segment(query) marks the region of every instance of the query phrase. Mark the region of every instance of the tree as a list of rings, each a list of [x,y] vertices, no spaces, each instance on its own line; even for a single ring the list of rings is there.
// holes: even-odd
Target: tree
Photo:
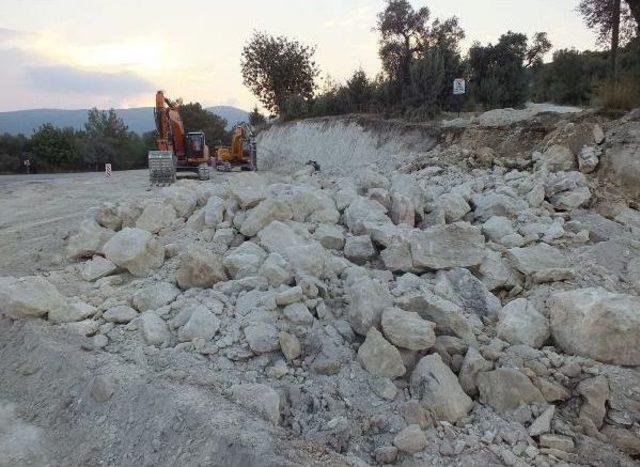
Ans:
[[[416,11],[407,0],[388,0],[386,8],[378,14],[377,29],[381,34],[379,55],[382,61],[383,68],[390,78],[405,84],[409,84],[411,62],[414,55],[421,50],[427,29],[427,22],[431,14],[427,7],[423,7]]]
[[[616,78],[618,51],[619,47],[628,43],[634,36],[640,32],[640,0],[582,0],[578,7],[579,11],[588,27],[595,30],[598,34],[599,43],[610,43],[611,59],[611,77]]]
[[[528,97],[528,84],[526,66],[541,63],[543,55],[551,48],[545,33],[536,33],[532,46],[528,46],[528,39],[526,35],[509,31],[501,37],[496,45],[489,44],[485,47],[476,42],[469,50],[468,63],[471,93],[476,100],[487,108],[514,107],[523,105]]]
[[[347,82],[346,86],[346,90],[348,102],[349,112],[362,112],[367,110],[372,97],[373,90],[370,82],[365,72],[361,69],[355,71],[351,77]]]
[[[78,168],[73,165],[78,159],[78,153],[76,144],[75,131],[71,128],[58,128],[49,123],[39,127],[34,133],[31,138],[31,149],[33,154],[38,160],[42,161],[51,168]]]
[[[266,124],[266,118],[259,110],[257,106],[254,106],[254,107],[249,115],[249,123],[253,128],[257,128]]]
[[[225,119],[205,109],[198,103],[193,103],[183,104],[181,100],[178,100],[178,107],[186,132],[195,131],[204,131],[209,146],[218,145],[227,140],[229,135],[226,130],[227,122]]]
[[[307,101],[313,97],[314,87],[314,81],[319,71],[313,59],[315,48],[304,45],[294,40],[290,40],[282,36],[274,37],[257,31],[243,49],[241,65],[244,84],[257,96],[267,110],[277,113],[281,112],[287,100],[295,96]]]

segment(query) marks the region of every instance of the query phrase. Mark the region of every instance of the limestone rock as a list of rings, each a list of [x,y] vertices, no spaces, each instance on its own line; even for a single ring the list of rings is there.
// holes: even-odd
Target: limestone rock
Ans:
[[[427,446],[428,442],[426,436],[419,425],[410,425],[395,436],[393,443],[400,451],[410,454],[414,454],[423,451]]]
[[[299,357],[302,353],[300,341],[298,339],[295,335],[285,332],[281,332],[279,335],[279,343],[283,354],[288,361],[292,361]]]
[[[344,234],[344,230],[340,225],[322,224],[315,229],[314,237],[324,248],[337,250],[341,250],[344,246],[345,242]]]
[[[404,375],[406,370],[402,358],[398,349],[385,340],[381,333],[372,327],[369,331],[365,340],[358,350],[358,360],[369,373],[378,376],[390,378],[395,378]]]
[[[346,258],[357,264],[361,264],[375,257],[376,251],[372,243],[371,238],[367,235],[360,236],[348,237],[344,247],[344,253]]]
[[[225,206],[225,202],[223,199],[216,196],[211,196],[208,200],[206,205],[204,209],[204,222],[207,227],[215,227],[219,224],[224,220]]]
[[[345,292],[348,304],[347,311],[347,318],[356,333],[362,335],[366,335],[372,326],[377,326],[380,322],[381,315],[383,310],[391,306],[392,302],[390,294],[387,287],[381,283],[365,276],[363,276],[346,285]]]
[[[280,417],[280,398],[277,392],[270,387],[262,384],[241,384],[230,387],[231,396],[233,401],[251,410],[256,412],[261,416],[275,425],[278,425]]]
[[[473,402],[463,390],[459,383],[457,378],[448,366],[444,364],[439,354],[433,354],[422,358],[411,375],[410,384],[412,397],[419,399],[424,407],[434,413],[439,420],[454,422],[466,416],[473,407]]]
[[[29,276],[17,279],[12,277],[0,277],[0,312],[5,313],[14,318],[27,317],[42,317],[46,314],[52,312],[63,312],[69,306],[65,297],[61,295],[55,287],[45,279],[37,276]]]
[[[203,339],[207,341],[212,339],[218,331],[220,327],[219,319],[210,311],[206,307],[199,305],[194,309],[185,325],[179,330],[178,336],[181,341],[192,341],[195,339]]]
[[[261,230],[270,224],[273,220],[278,220],[282,221],[292,219],[293,213],[289,205],[283,201],[268,198],[263,201],[256,207],[250,211],[239,229],[242,234],[248,237],[253,237]]]
[[[440,271],[437,277],[436,292],[462,307],[464,309],[474,313],[480,317],[492,317],[496,315],[501,308],[501,301],[487,289],[485,285],[466,268],[455,268],[448,271]]]
[[[599,158],[595,147],[589,146],[584,146],[581,150],[578,156],[579,169],[582,173],[586,173],[586,174],[594,172],[599,163]]]
[[[157,233],[166,228],[171,226],[176,219],[176,214],[175,210],[171,205],[157,201],[153,201],[148,203],[147,203],[141,215],[136,222],[136,228],[145,230],[151,233]]]
[[[484,248],[485,244],[484,237],[479,229],[467,223],[461,222],[442,226],[438,226],[422,231],[417,230],[412,233],[409,240],[414,267],[422,269],[444,269],[456,267],[466,267],[480,265],[484,256]]]
[[[94,315],[97,311],[95,307],[86,303],[76,302],[64,307],[60,307],[50,310],[48,314],[48,320],[54,323],[69,323],[82,321]]]
[[[567,171],[572,170],[575,165],[575,158],[573,152],[568,147],[561,145],[553,145],[546,150],[543,155],[543,164],[550,172]]]
[[[268,282],[273,288],[284,284],[289,284],[293,279],[293,274],[290,269],[290,267],[286,260],[278,253],[272,253],[266,258],[259,271],[260,275],[265,276]]]
[[[517,217],[518,214],[527,208],[527,203],[516,196],[512,196],[508,194],[495,191],[488,191],[471,196],[472,202],[474,208],[475,218],[483,222],[494,216],[498,216],[510,218]]]
[[[562,192],[551,197],[550,200],[551,204],[558,210],[569,211],[584,206],[591,198],[591,193],[589,187],[580,187],[574,190]]]
[[[225,281],[227,278],[225,270],[223,266],[223,258],[209,250],[199,246],[191,246],[186,252],[181,255],[181,264],[177,272],[176,276],[178,284],[182,289],[186,289],[194,287],[206,288],[211,287],[218,282]]]
[[[640,340],[640,298],[629,295],[611,293],[602,288],[589,288],[557,293],[551,296],[548,302],[550,312],[551,330],[554,340],[565,352],[591,358],[606,363],[633,366],[640,365],[640,349],[637,344]]]
[[[417,351],[426,350],[432,347],[436,341],[435,334],[433,328],[434,324],[424,320],[416,313],[404,311],[396,308],[388,308],[382,312],[382,328],[385,336],[390,342],[399,347]]]
[[[584,427],[588,434],[594,435],[602,426],[607,411],[606,404],[610,397],[610,387],[607,378],[600,374],[599,376],[581,381],[577,389],[579,394],[583,396],[584,402],[580,410],[578,422]]]
[[[290,305],[294,303],[302,301],[304,297],[302,287],[298,286],[294,286],[296,287],[291,287],[280,292],[276,295],[276,302],[279,306],[283,306]]]
[[[111,322],[118,324],[125,324],[131,321],[137,317],[138,313],[132,308],[128,306],[124,305],[120,305],[108,309],[104,312],[103,317],[106,321]]]
[[[445,217],[447,223],[455,222],[461,220],[465,215],[471,211],[471,208],[463,196],[457,193],[448,193],[439,197],[436,203],[443,210]]]
[[[122,218],[118,214],[118,209],[117,205],[113,203],[105,202],[99,208],[96,214],[95,218],[97,223],[101,226],[105,228],[114,231],[119,231],[122,227]]]
[[[252,242],[244,242],[239,246],[228,251],[225,255],[223,263],[229,274],[235,279],[240,279],[251,276],[255,276],[258,272],[260,267],[267,256],[266,252],[256,244]]]
[[[555,414],[555,406],[551,405],[537,418],[534,421],[529,428],[529,436],[538,436],[550,432],[551,428],[551,422]]]
[[[140,329],[144,340],[148,345],[162,345],[169,342],[171,336],[167,325],[163,319],[154,312],[151,311],[143,313],[140,317],[141,325]]]
[[[553,273],[563,273],[570,274],[569,262],[563,252],[556,248],[543,243],[540,243],[534,246],[522,248],[514,248],[507,251],[507,258],[514,268],[527,276],[531,276],[535,282],[543,282],[546,277],[553,277]]]
[[[493,216],[482,225],[482,231],[488,239],[496,243],[500,243],[501,239],[516,232],[513,226],[513,222],[509,219],[505,217]]]
[[[244,329],[245,336],[252,351],[258,354],[263,353],[272,352],[279,349],[279,330],[274,326],[267,323],[257,323],[249,326]]]
[[[499,313],[499,322],[496,329],[498,337],[514,345],[524,344],[534,348],[540,348],[550,336],[549,323],[546,317],[537,311],[531,302],[524,298],[520,298],[513,301],[506,305]]]
[[[492,363],[486,360],[475,347],[469,347],[462,364],[458,379],[460,384],[463,389],[469,396],[474,397],[478,394],[477,384],[477,375],[482,372],[490,371],[493,367]]]
[[[82,265],[81,275],[84,280],[92,282],[115,273],[118,269],[118,266],[114,263],[100,256],[95,256],[93,259],[86,262]]]
[[[291,322],[295,324],[304,325],[312,324],[314,320],[313,316],[306,305],[302,303],[293,303],[285,307],[283,311],[284,316]]]
[[[106,258],[121,267],[126,269],[132,274],[136,276],[146,276],[161,266],[164,261],[164,248],[150,232],[136,228],[125,228],[114,235],[104,246],[104,251]]]
[[[66,250],[67,259],[78,260],[82,258],[90,257],[96,254],[100,254],[104,252],[104,246],[115,233],[100,226],[94,219],[81,221],[77,231],[72,234],[67,241]]]
[[[140,312],[144,312],[150,310],[155,310],[171,302],[180,294],[180,290],[171,283],[162,281],[163,282],[155,282],[145,285],[139,290],[134,293],[132,298],[132,302],[135,308]]]
[[[495,409],[498,413],[505,414],[514,411],[524,404],[529,404],[533,403],[542,404],[547,403],[541,393],[524,374],[516,370],[507,368],[500,368],[493,371],[478,374],[477,379],[477,384],[481,402],[489,405]]]

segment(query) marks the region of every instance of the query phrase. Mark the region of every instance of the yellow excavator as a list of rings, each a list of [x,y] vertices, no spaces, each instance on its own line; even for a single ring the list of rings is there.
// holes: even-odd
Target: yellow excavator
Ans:
[[[237,167],[244,170],[256,170],[256,145],[250,127],[245,124],[237,124],[234,129],[231,146],[224,146],[217,148],[215,157],[211,157],[204,131],[194,131],[186,133],[177,105],[165,97],[163,91],[157,91],[154,113],[157,135],[156,145],[158,149],[149,152],[148,157],[150,181],[152,185],[169,185],[176,181],[177,171],[187,171],[196,172],[201,180],[208,180],[212,168],[219,170],[231,170]]]

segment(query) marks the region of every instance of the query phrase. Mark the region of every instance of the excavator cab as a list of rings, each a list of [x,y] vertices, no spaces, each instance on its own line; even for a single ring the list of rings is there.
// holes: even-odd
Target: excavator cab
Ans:
[[[204,132],[201,131],[197,132],[189,132],[186,136],[186,147],[187,157],[190,159],[203,159],[205,156],[206,138]]]

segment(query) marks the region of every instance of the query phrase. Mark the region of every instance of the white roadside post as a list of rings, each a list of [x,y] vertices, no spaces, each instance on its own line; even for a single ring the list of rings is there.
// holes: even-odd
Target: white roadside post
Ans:
[[[107,179],[110,179],[112,174],[112,166],[110,163],[106,163],[105,166],[105,175]]]

